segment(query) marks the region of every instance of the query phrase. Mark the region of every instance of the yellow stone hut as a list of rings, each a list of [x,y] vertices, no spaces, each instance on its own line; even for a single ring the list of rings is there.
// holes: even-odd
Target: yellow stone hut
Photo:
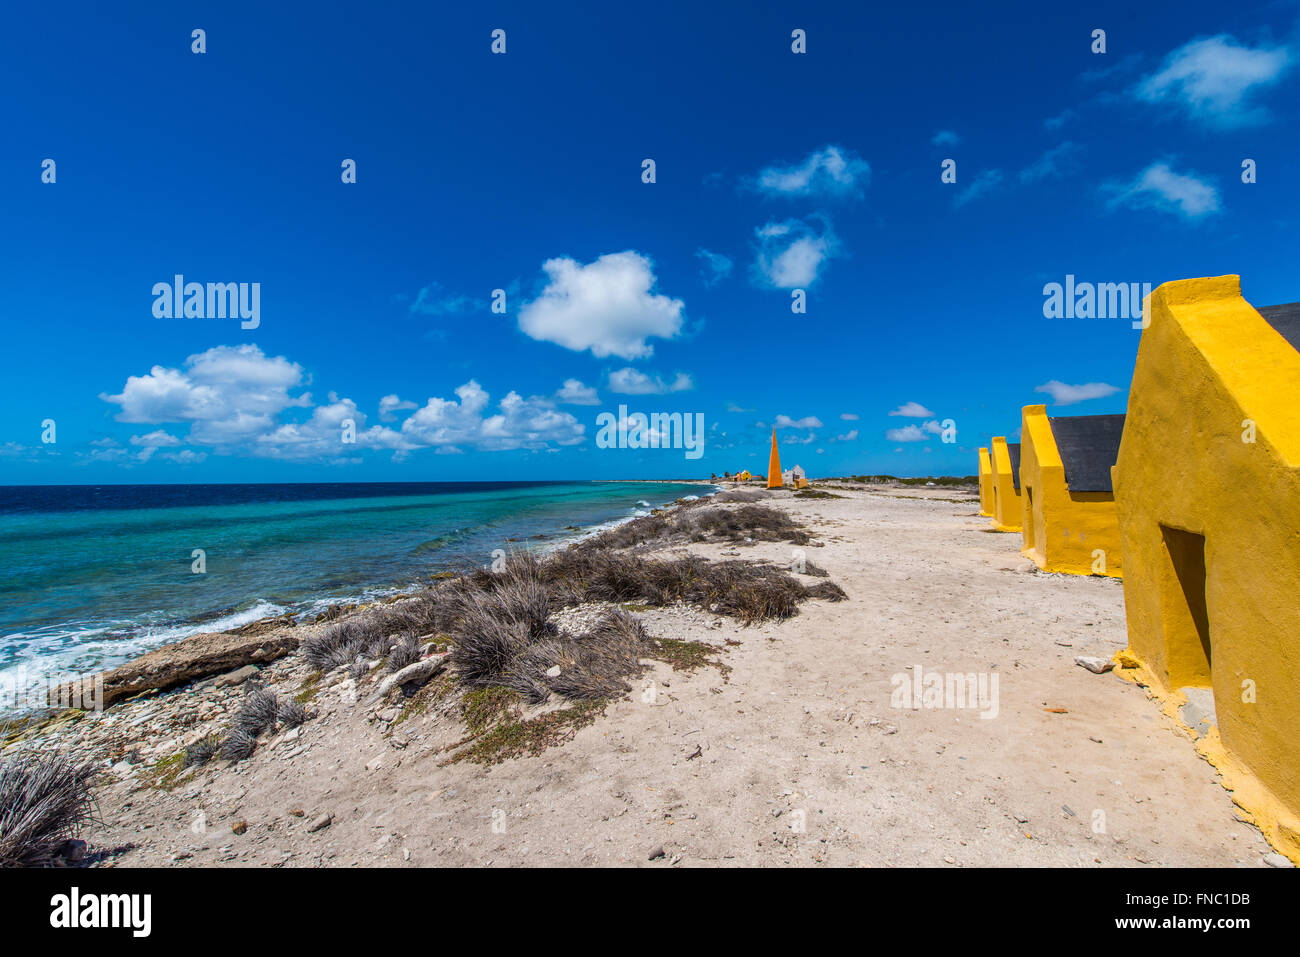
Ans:
[[[1237,275],[1165,283],[1151,294],[1130,393],[1127,418],[1114,476],[1124,559],[1124,592],[1130,647],[1118,656],[1122,672],[1142,681],[1202,736],[1198,747],[1224,774],[1224,783],[1279,850],[1300,864],[1300,530],[1300,303],[1256,309],[1242,297]]]
[[[1007,443],[1006,437],[993,437],[990,453],[992,474],[991,481],[993,495],[992,512],[994,528],[1000,531],[1017,532],[1021,530],[1022,508],[1020,499],[1019,476],[1020,443]]]
[[[993,498],[992,489],[992,472],[989,448],[980,447],[979,452],[979,489],[980,515],[986,517],[992,516],[992,502]]]
[[[1045,405],[1032,405],[1023,408],[1019,472],[1022,509],[1022,553],[1046,571],[1121,577],[1121,546],[1111,471],[1117,456],[1125,419],[1124,414],[1057,417],[1048,417]]]

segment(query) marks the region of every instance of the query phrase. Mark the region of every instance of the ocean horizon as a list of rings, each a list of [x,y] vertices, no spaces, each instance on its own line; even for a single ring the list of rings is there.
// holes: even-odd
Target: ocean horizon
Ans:
[[[490,563],[495,550],[550,548],[649,512],[678,498],[709,493],[711,487],[685,481],[550,481],[176,484],[0,486],[0,707],[52,679],[101,671],[193,634],[232,629],[264,617],[289,614],[307,618],[334,604],[360,603],[424,586],[437,573]]]

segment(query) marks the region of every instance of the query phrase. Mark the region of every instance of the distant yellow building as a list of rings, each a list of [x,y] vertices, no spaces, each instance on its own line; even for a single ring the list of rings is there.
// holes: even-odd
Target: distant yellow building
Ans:
[[[1125,418],[1123,414],[1083,416],[1049,417],[1043,404],[1023,408],[1019,475],[1022,510],[1023,553],[1046,571],[1122,577],[1120,535],[1111,472],[1117,456]]]
[[[749,481],[752,479],[752,475],[748,470],[744,470],[737,473],[732,477],[736,481]]]
[[[1225,784],[1278,849],[1300,864],[1300,351],[1300,304],[1256,309],[1242,297],[1237,275],[1166,283],[1151,293],[1129,398],[1127,419],[1114,475],[1124,558],[1124,592],[1130,647],[1118,656],[1121,672],[1145,683],[1202,736],[1198,748],[1222,771]]]
[[[1020,443],[1008,443],[1005,437],[993,437],[990,453],[992,474],[991,481],[993,495],[992,512],[994,528],[1000,531],[1017,532],[1021,530],[1022,508],[1020,499],[1019,476]]]
[[[992,508],[993,495],[992,482],[992,470],[989,449],[982,447],[979,450],[979,486],[980,516],[990,517],[993,513]]]

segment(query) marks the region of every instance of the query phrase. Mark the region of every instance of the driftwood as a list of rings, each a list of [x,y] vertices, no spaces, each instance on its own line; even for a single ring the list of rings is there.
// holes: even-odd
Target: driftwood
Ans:
[[[393,688],[416,681],[425,681],[444,669],[449,657],[449,653],[442,653],[425,658],[405,667],[383,679],[376,690],[374,697],[381,698],[388,694]]]
[[[296,648],[299,641],[295,628],[288,628],[268,633],[249,632],[201,633],[159,648],[109,671],[62,685],[48,692],[51,707],[78,707],[88,710],[107,707],[119,700],[148,691],[162,691],[214,675],[222,674],[252,664],[263,664],[278,659]]]

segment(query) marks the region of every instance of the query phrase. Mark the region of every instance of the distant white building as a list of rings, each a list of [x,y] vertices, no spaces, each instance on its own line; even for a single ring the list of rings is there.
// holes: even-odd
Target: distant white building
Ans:
[[[800,465],[796,465],[791,469],[783,471],[782,476],[783,485],[795,485],[799,479],[806,479],[806,474]]]

